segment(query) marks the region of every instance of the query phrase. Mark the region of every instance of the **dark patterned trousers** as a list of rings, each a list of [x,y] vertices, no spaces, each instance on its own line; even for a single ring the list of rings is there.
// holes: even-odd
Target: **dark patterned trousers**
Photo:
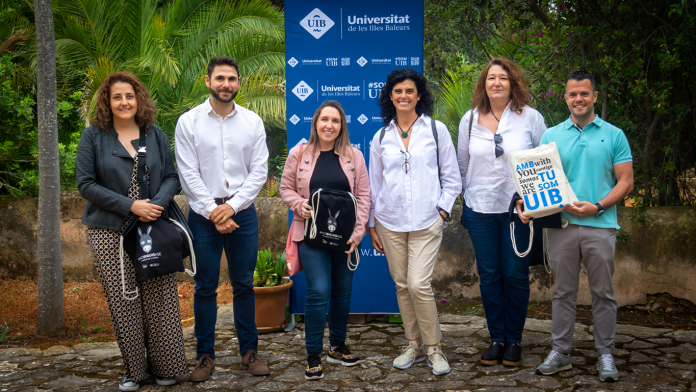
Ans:
[[[137,286],[139,294],[135,300],[129,300],[124,298],[121,280],[119,249],[119,231],[89,227],[88,236],[95,259],[95,266],[107,300],[115,336],[122,355],[127,377],[136,382],[146,379],[146,369],[159,378],[171,378],[187,372],[183,334],[180,313],[177,282],[175,274],[164,275],[138,284],[135,279],[135,270],[129,257],[124,252],[124,264],[126,291],[133,291]]]

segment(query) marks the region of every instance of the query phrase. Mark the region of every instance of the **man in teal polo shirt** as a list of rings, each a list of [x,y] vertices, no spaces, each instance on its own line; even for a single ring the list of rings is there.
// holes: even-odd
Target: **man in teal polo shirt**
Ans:
[[[554,289],[552,329],[553,349],[544,362],[536,370],[537,374],[548,375],[573,368],[570,359],[576,312],[576,302],[581,264],[585,264],[592,299],[595,345],[599,356],[597,367],[601,381],[616,381],[620,377],[612,356],[616,328],[617,306],[613,290],[614,257],[618,225],[616,207],[633,189],[633,177],[632,156],[628,142],[622,130],[604,121],[593,113],[598,94],[593,76],[586,71],[572,72],[567,78],[565,99],[572,116],[565,122],[547,130],[541,140],[541,144],[556,143],[565,173],[573,190],[580,201],[562,209],[562,219],[568,220],[569,225],[562,229],[548,229],[549,253],[555,284]]]

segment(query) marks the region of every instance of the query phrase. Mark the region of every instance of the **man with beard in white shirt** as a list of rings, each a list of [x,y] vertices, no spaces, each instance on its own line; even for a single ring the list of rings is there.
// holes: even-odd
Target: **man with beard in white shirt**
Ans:
[[[194,308],[198,364],[191,375],[191,381],[198,382],[206,381],[214,370],[214,352],[217,305],[216,300],[221,258],[223,247],[227,258],[229,275],[233,290],[234,323],[240,348],[241,366],[254,375],[267,375],[270,371],[257,355],[258,335],[255,319],[255,298],[253,288],[253,276],[258,252],[258,225],[256,212],[253,202],[267,179],[268,150],[265,141],[266,137],[262,119],[255,113],[236,104],[234,100],[240,87],[239,66],[235,60],[227,56],[219,56],[210,60],[205,81],[211,95],[205,102],[182,115],[178,120],[175,137],[175,152],[182,189],[189,200],[190,210],[188,223],[193,235],[197,266]]]

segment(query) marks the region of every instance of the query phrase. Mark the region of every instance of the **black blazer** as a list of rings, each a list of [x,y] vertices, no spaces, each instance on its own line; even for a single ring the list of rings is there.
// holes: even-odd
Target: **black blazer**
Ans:
[[[123,145],[119,142],[117,133],[113,127],[106,133],[96,126],[92,126],[82,132],[76,159],[76,180],[80,195],[87,200],[82,223],[89,226],[120,231],[123,221],[127,216],[134,201],[127,196],[133,167],[133,160]],[[166,208],[178,192],[180,185],[177,173],[172,160],[169,141],[165,133],[154,124],[146,131],[147,143],[146,163],[150,174],[150,203]],[[137,151],[138,139],[132,142]]]

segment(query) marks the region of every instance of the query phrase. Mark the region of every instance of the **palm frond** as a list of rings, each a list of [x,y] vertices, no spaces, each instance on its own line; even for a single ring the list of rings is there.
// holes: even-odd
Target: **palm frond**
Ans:
[[[476,66],[466,67],[470,69],[465,72],[459,73],[447,69],[439,94],[434,117],[445,124],[449,131],[455,146],[458,142],[458,126],[461,119],[467,111],[471,109],[471,100],[475,85],[478,69]]]
[[[33,26],[29,20],[17,11],[0,3],[0,54],[20,49],[26,43],[33,37]]]
[[[257,113],[262,113],[265,122],[271,122],[278,128],[285,129],[285,115],[286,111],[285,100],[285,81],[283,77],[277,76],[273,76],[263,72],[260,72],[249,75],[244,79],[237,102],[241,105]]]

